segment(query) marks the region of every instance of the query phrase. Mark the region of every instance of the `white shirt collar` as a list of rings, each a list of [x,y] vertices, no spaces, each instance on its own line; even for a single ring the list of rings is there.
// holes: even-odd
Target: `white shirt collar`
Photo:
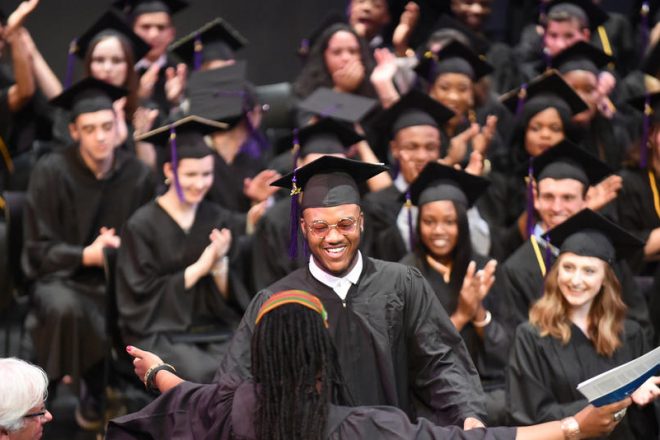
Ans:
[[[319,267],[311,255],[308,266],[311,273],[318,281],[334,290],[342,299],[345,299],[349,286],[345,281],[347,281],[354,285],[357,284],[363,268],[363,262],[360,251],[357,252],[357,261],[355,265],[347,274],[342,277],[337,277],[328,273]]]
[[[134,68],[136,71],[142,69],[148,69],[151,65],[156,64],[160,66],[161,68],[166,65],[167,61],[167,57],[166,54],[162,54],[155,62],[151,62],[145,58],[143,58],[136,63]]]
[[[408,189],[409,185],[405,180],[402,173],[400,171],[393,183],[396,188],[402,193],[405,193]]]

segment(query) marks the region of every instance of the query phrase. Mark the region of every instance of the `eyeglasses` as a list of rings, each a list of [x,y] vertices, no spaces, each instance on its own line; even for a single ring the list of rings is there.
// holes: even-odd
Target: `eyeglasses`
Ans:
[[[325,221],[319,220],[314,221],[311,225],[308,226],[308,230],[316,236],[321,238],[325,237],[329,233],[331,229],[336,228],[340,234],[346,234],[350,233],[354,231],[358,220],[352,217],[348,217],[346,218],[340,219],[337,223],[333,224],[329,224]]]
[[[38,419],[45,417],[48,411],[47,410],[43,410],[38,412],[26,414],[22,417],[27,418],[40,418]]]

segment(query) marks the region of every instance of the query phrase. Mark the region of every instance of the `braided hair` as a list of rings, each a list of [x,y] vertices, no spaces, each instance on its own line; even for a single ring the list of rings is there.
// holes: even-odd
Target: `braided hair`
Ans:
[[[322,318],[317,312],[298,304],[288,304],[270,311],[256,326],[251,345],[252,373],[258,389],[258,403],[256,411],[256,437],[261,440],[321,440],[324,435],[330,402],[341,404],[349,404],[337,358],[336,352]]]

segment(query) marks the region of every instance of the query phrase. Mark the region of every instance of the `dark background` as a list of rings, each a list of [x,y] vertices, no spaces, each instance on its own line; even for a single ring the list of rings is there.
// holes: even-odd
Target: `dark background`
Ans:
[[[248,76],[255,84],[263,84],[294,80],[301,64],[295,52],[301,39],[310,33],[321,20],[331,11],[343,11],[349,0],[190,0],[191,6],[174,17],[178,37],[183,36],[217,16],[223,17],[248,38],[250,45],[238,53],[238,57],[249,60]],[[82,32],[111,5],[111,0],[41,0],[38,8],[28,20],[27,26],[39,48],[57,75],[62,79],[66,69],[67,49],[70,41]],[[505,33],[508,0],[494,0],[490,28],[496,32]],[[621,11],[631,8],[632,2],[625,0],[604,0],[601,4],[608,9]],[[20,1],[14,0],[0,0],[0,6],[9,14]],[[446,8],[450,0],[420,0],[433,2],[435,7]]]

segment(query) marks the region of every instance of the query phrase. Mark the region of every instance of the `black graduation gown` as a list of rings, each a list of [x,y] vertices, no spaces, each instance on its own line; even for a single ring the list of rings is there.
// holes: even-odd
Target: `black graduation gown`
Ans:
[[[168,55],[165,64],[160,68],[156,82],[153,88],[153,93],[148,103],[145,105],[151,108],[157,108],[159,111],[159,120],[166,120],[170,114],[171,106],[170,102],[167,99],[165,88],[166,78],[166,70],[171,67],[176,70],[177,62]],[[137,72],[139,77],[146,73],[147,69],[138,69]],[[154,126],[160,126],[155,124],[154,124]]]
[[[420,412],[428,412],[435,424],[462,426],[465,417],[472,416],[484,419],[483,394],[478,375],[465,346],[431,288],[416,269],[397,264],[364,257],[364,266],[357,285],[352,285],[344,302],[335,292],[314,278],[307,267],[299,269],[257,294],[247,310],[216,375],[216,380],[229,371],[248,377],[250,364],[250,344],[256,316],[261,305],[272,293],[292,289],[303,289],[319,297],[328,311],[330,335],[335,344],[347,387],[357,405],[392,405],[404,410],[413,421]],[[414,409],[413,399],[422,403]]]
[[[544,279],[540,264],[530,238],[511,255],[501,266],[501,277],[511,310],[508,322],[512,333],[519,324],[527,321],[530,307],[543,295]],[[628,318],[635,321],[643,328],[648,340],[652,341],[653,333],[645,300],[635,282],[631,270],[625,260],[615,261],[613,267],[621,285],[622,298],[628,307],[627,314]],[[539,251],[542,258],[546,258],[546,247],[539,242]]]
[[[122,244],[118,254],[116,286],[120,328],[125,342],[159,354],[164,359],[177,366],[180,375],[189,380],[204,382],[210,381],[232,331],[240,321],[241,314],[237,303],[249,303],[249,295],[233,270],[229,270],[229,302],[223,299],[211,276],[204,277],[188,290],[184,286],[184,269],[196,261],[209,243],[208,236],[213,228],[230,228],[234,243],[245,227],[245,216],[232,213],[210,202],[200,202],[191,229],[185,232],[155,200],[138,210],[128,221],[122,233]]]
[[[508,354],[511,338],[507,328],[504,324],[507,318],[507,306],[505,302],[506,298],[495,284],[483,302],[485,308],[492,313],[492,322],[484,328],[484,339],[480,338],[472,324],[468,323],[460,332],[479,374],[485,392],[504,387],[504,370],[507,364]],[[424,258],[414,253],[409,253],[400,263],[418,268],[431,286],[449,316],[457,309],[459,292],[452,292],[451,288],[437,271],[431,268]],[[474,254],[472,258],[477,264],[477,268],[482,269],[489,259]]]
[[[295,259],[291,259],[288,254],[290,233],[290,198],[286,197],[277,201],[271,206],[257,223],[252,242],[252,262],[254,287],[257,291],[263,289],[297,269],[305,266],[307,261],[304,250],[302,234],[298,233],[298,254]]]
[[[231,164],[227,164],[221,156],[215,152],[213,153],[214,159],[214,183],[207,194],[206,199],[216,203],[224,207],[233,211],[246,213],[249,210],[252,204],[251,200],[243,194],[244,179],[253,177],[265,168],[263,161],[259,158],[255,158],[246,152],[241,151],[236,156],[234,160]]]
[[[154,196],[155,181],[147,166],[122,150],[116,150],[113,167],[108,177],[98,180],[82,161],[77,144],[43,157],[35,167],[28,190],[24,215],[24,246],[22,258],[23,269],[31,283],[33,306],[28,325],[32,330],[38,364],[44,368],[50,378],[57,378],[69,373],[77,380],[86,369],[104,357],[105,280],[102,268],[82,267],[83,248],[92,243],[103,226],[120,231],[124,223],[136,209]]]
[[[372,237],[366,245],[367,253],[375,258],[391,261],[398,261],[406,255],[408,251],[404,240],[408,240],[408,237],[403,237],[397,226],[397,217],[403,206],[402,194],[394,184],[385,189],[365,195],[365,229],[370,231]]]
[[[612,119],[608,119],[598,113],[590,123],[588,127],[584,127],[580,132],[576,133],[575,141],[587,151],[607,164],[614,170],[620,170],[626,151],[630,145],[631,141],[622,116],[616,112]]]
[[[623,185],[616,200],[616,204],[620,225],[643,241],[647,241],[653,229],[660,228],[660,213],[656,212],[651,181],[647,170],[635,169],[627,169],[622,171]],[[639,273],[643,265],[643,251],[640,251],[632,261],[631,266],[635,273]],[[653,173],[653,177],[657,187],[660,183],[660,178]]]
[[[507,401],[512,419],[514,424],[527,425],[561,419],[573,415],[587,405],[587,401],[576,388],[579,383],[617,366],[634,359],[647,352],[649,348],[640,327],[634,321],[625,321],[624,332],[622,336],[622,346],[609,358],[599,355],[592,343],[577,326],[571,324],[571,340],[564,346],[561,341],[550,336],[540,336],[538,329],[527,322],[518,327],[510,358],[507,382]],[[633,405],[628,408],[626,416],[607,438],[612,439],[648,439],[657,438],[657,426],[652,404],[643,410]]]
[[[110,420],[106,436],[108,440],[179,438],[225,440],[233,439],[246,440],[256,439],[254,414],[257,406],[255,385],[250,381],[242,382],[237,376],[225,375],[219,383],[205,385],[183,382],[166,393],[137,413]],[[413,425],[402,411],[391,407],[348,407],[329,404],[324,439],[419,439],[514,440],[517,428],[494,428],[465,431],[456,427],[436,427],[424,418]]]

